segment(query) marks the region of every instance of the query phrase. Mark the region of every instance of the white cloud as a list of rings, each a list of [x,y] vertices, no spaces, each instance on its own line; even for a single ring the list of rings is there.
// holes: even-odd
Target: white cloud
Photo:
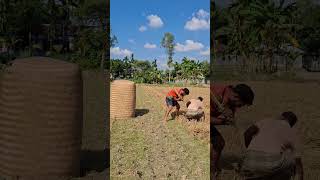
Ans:
[[[191,20],[187,21],[184,27],[186,29],[192,31],[202,30],[206,30],[210,29],[210,14],[204,10],[202,9],[201,9],[195,14],[193,14],[193,18],[192,16]]]
[[[163,22],[159,16],[155,15],[151,15],[147,16],[148,21],[149,21],[148,25],[153,28],[158,28],[162,27],[164,23]]]
[[[153,49],[157,47],[156,44],[154,44],[146,43],[144,46],[144,48],[151,49]]]
[[[204,10],[202,9],[201,9],[197,12],[197,16],[200,18],[209,18],[210,14]]]
[[[124,57],[127,56],[131,56],[129,55],[133,54],[133,52],[127,49],[120,49],[120,47],[113,47],[115,48],[111,48],[110,51],[111,55]]]
[[[185,29],[192,31],[202,30],[206,30],[210,28],[210,21],[205,20],[203,19],[199,19],[195,17],[192,18],[192,19],[185,24]]]
[[[195,61],[199,59],[196,58],[191,56],[187,56],[187,59],[191,60],[195,60]]]
[[[175,50],[179,52],[183,52],[192,51],[200,50],[205,46],[202,43],[193,41],[194,40],[187,40],[186,39],[185,44],[183,44],[177,43],[175,47]]]
[[[133,39],[130,39],[127,41],[133,44],[136,44],[135,40]]]
[[[200,52],[201,55],[205,56],[209,56],[210,54],[210,48],[207,48],[207,50],[201,51]]]
[[[142,26],[139,27],[139,31],[142,32],[146,31],[147,29],[147,27],[142,25]]]

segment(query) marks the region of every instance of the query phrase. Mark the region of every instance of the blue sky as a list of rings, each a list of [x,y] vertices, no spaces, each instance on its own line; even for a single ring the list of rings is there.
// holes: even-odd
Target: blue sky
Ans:
[[[165,49],[160,47],[161,40],[165,32],[169,32],[174,35],[176,44],[175,51],[174,60],[180,62],[183,57],[200,60],[209,60],[210,34],[210,0],[111,0],[110,9],[110,20],[112,32],[118,38],[118,43],[111,50],[111,58],[122,58],[133,53],[136,59],[147,60],[152,60],[157,59],[160,68],[166,68],[166,58]]]

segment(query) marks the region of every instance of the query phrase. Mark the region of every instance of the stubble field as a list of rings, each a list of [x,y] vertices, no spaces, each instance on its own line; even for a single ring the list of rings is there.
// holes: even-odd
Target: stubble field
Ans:
[[[165,96],[172,87],[157,86],[141,85],[137,85],[137,107],[136,111],[137,117],[125,120],[111,120],[111,179],[205,179],[209,179],[210,166],[209,147],[209,88],[189,87],[190,91],[190,95],[185,98],[184,102],[180,102],[182,112],[185,111],[185,103],[191,98],[204,97],[206,120],[202,122],[190,122],[181,115],[177,118],[170,120],[165,126],[162,122],[165,110]]]

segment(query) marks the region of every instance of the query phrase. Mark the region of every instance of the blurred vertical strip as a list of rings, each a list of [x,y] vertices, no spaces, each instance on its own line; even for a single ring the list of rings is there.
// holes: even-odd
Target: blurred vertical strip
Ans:
[[[214,83],[213,82],[213,76],[214,62],[216,57],[215,56],[215,34],[214,30],[215,16],[215,4],[214,0],[211,0],[210,3],[210,78],[210,84]]]
[[[105,106],[106,104],[105,112],[107,131],[106,129],[107,137],[107,147],[106,145],[107,153],[107,164],[108,170],[107,175],[107,179],[109,179],[110,173],[110,47],[111,42],[110,37],[111,37],[110,32],[111,27],[110,24],[110,0],[106,0],[107,2],[107,10],[106,12],[107,16],[106,21],[107,19],[107,34],[109,38],[107,40],[107,46],[109,46],[105,49],[108,49],[106,57],[107,59],[107,70],[105,73],[106,79],[105,84],[106,82],[106,91]]]
[[[211,0],[210,3],[210,90],[212,85],[213,86],[214,81],[213,80],[213,72],[215,56],[215,39],[214,34],[215,36],[214,29],[214,20],[215,14],[214,10],[215,8],[215,4],[214,0]],[[212,173],[211,172],[213,172],[213,168],[212,159],[213,159],[212,152],[212,147],[210,146],[210,179],[212,179],[214,178]],[[212,137],[210,131],[210,138]],[[212,125],[210,120],[210,126]],[[210,113],[210,118],[211,116],[211,111]],[[210,97],[210,99],[211,102],[211,99]],[[210,95],[211,96],[211,92]],[[211,140],[210,141],[211,143]]]

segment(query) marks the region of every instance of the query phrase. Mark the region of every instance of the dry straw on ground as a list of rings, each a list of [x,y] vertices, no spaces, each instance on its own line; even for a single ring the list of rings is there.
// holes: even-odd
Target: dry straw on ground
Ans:
[[[131,118],[135,116],[136,96],[136,87],[135,83],[130,81],[124,80],[117,80],[111,83],[111,89],[110,108],[110,112],[111,118],[122,119],[127,118]]]
[[[30,58],[14,60],[12,66],[7,68],[0,80],[0,163],[0,176],[5,177],[18,177],[24,179],[51,179],[51,177],[63,177],[78,176],[80,168],[81,133],[82,119],[82,86],[80,70],[77,65],[49,58],[35,57]]]

